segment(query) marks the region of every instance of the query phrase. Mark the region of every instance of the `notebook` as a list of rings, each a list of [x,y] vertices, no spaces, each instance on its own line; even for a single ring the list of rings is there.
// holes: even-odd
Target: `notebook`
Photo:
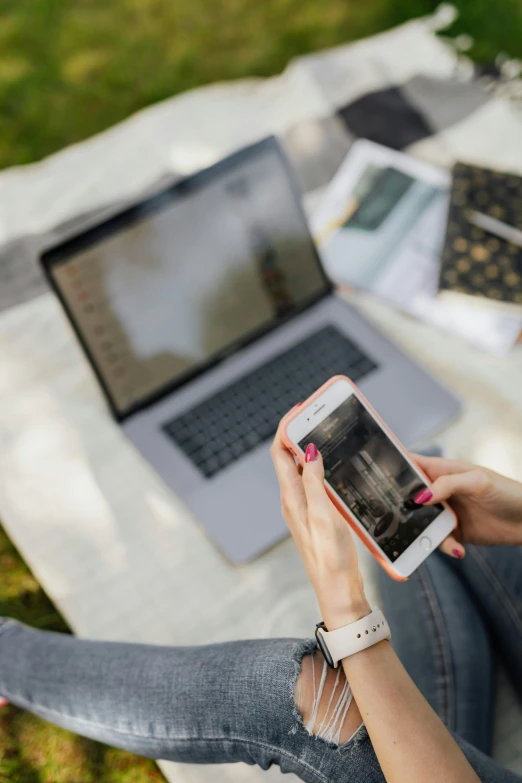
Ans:
[[[522,176],[510,174],[461,163],[457,163],[454,169],[445,240],[442,255],[439,286],[440,290],[477,297],[495,304],[522,311],[522,247],[517,243],[508,241],[497,234],[479,227],[472,222],[474,213],[487,216],[515,229],[522,230]]]

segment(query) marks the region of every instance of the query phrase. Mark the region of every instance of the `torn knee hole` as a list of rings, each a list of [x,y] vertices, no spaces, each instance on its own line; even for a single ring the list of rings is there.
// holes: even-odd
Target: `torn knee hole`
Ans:
[[[362,721],[358,708],[354,701],[342,667],[335,670],[329,668],[319,650],[312,655],[307,655],[303,658],[301,672],[296,683],[295,692],[295,700],[301,714],[305,728],[310,733],[336,744],[341,744],[347,741],[361,725]]]

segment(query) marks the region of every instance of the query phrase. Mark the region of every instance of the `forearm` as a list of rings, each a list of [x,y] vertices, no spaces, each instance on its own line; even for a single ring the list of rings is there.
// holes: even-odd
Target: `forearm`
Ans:
[[[343,668],[360,712],[367,729],[387,783],[439,783],[443,780],[447,783],[476,783],[479,779],[449,732],[417,688],[405,670],[389,642],[384,641],[343,660]],[[326,606],[323,612],[328,629],[332,630],[354,621],[371,611],[363,592],[354,596],[344,611],[331,613]]]
[[[343,667],[354,697],[366,726],[387,783],[439,783],[443,780],[447,783],[475,783],[479,780],[455,741],[414,684],[402,665],[389,642],[384,641],[343,660]]]

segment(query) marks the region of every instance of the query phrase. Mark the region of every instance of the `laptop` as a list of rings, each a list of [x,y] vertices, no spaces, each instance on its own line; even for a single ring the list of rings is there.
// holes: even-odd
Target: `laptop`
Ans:
[[[438,431],[459,413],[459,401],[338,295],[324,273],[307,224],[292,171],[277,140],[273,136],[240,151],[209,168],[172,185],[45,251],[41,258],[47,277],[59,298],[124,434],[193,512],[222,552],[235,564],[248,562],[288,534],[280,509],[279,491],[268,450],[281,416],[334,374],[346,374],[356,383],[405,445],[422,440]]]

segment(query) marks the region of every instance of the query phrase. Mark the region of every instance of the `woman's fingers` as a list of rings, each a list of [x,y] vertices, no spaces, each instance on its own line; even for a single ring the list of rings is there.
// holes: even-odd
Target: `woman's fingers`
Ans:
[[[453,534],[451,534],[440,544],[439,548],[442,552],[448,555],[457,559],[462,559],[465,555],[465,549],[463,545],[457,540]]]
[[[271,454],[278,477],[283,480],[297,472],[297,467],[293,456],[286,447],[281,437],[282,428],[280,424],[274,438],[271,448]]]
[[[307,447],[305,454],[305,463],[302,474],[302,482],[304,489],[308,510],[308,516],[315,521],[320,522],[330,517],[332,505],[325,488],[324,481],[324,469],[322,457],[314,444],[310,443]]]
[[[485,472],[479,468],[464,471],[440,476],[434,481],[429,490],[431,496],[424,501],[423,505],[433,505],[443,501],[450,500],[454,496],[458,495],[479,500],[489,488],[489,479]],[[460,559],[464,557],[465,553],[464,547],[457,539],[454,534],[450,534],[440,545],[440,550],[449,555]]]
[[[306,500],[300,473],[293,456],[288,450],[281,439],[281,424],[276,433],[271,449],[271,453],[279,483],[284,516],[288,524],[292,527],[293,522],[299,520],[303,525],[306,521]]]
[[[414,453],[410,453],[411,458],[427,475],[433,481],[443,475],[466,472],[473,468],[472,464],[462,460],[457,460],[435,457],[429,457]]]
[[[436,503],[450,499],[453,495],[462,495],[470,498],[479,499],[489,487],[489,480],[485,472],[479,468],[475,468],[465,472],[439,476],[428,489],[419,494],[430,493],[431,497],[421,498],[422,505],[432,505]]]

